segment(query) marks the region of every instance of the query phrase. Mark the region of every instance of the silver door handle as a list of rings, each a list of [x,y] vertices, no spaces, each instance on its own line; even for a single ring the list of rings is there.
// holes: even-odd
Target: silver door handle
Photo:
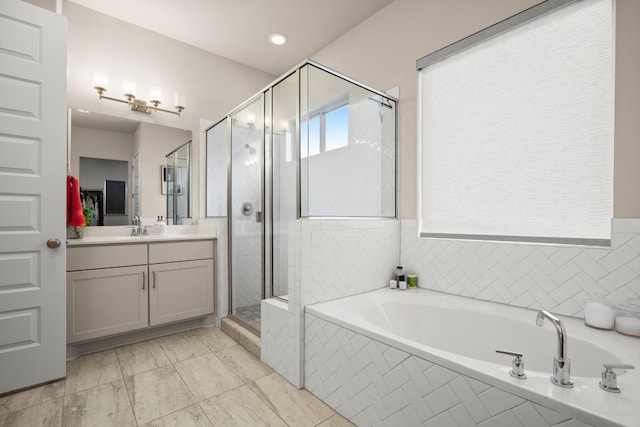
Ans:
[[[242,205],[241,209],[241,213],[245,216],[250,216],[253,212],[253,205],[249,202],[244,202]]]
[[[142,290],[145,290],[145,282],[146,276],[145,272],[142,272]]]
[[[61,241],[57,238],[49,238],[46,243],[48,248],[54,249],[60,247],[61,243]]]
[[[154,271],[152,272],[153,278],[153,289],[157,288],[156,287],[156,272]]]

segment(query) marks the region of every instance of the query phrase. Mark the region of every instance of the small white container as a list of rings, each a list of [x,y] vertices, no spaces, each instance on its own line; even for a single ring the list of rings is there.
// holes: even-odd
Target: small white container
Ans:
[[[628,299],[625,303],[616,305],[615,322],[615,328],[617,332],[627,335],[640,337],[640,299]]]
[[[585,325],[599,329],[608,330],[614,329],[615,315],[615,308],[613,304],[601,297],[597,297],[586,300],[584,304],[584,321]]]
[[[389,287],[392,289],[396,289],[398,286],[398,282],[396,280],[392,279],[389,282]]]
[[[399,281],[398,284],[399,289],[404,290],[408,289],[407,288],[407,282],[405,281]]]

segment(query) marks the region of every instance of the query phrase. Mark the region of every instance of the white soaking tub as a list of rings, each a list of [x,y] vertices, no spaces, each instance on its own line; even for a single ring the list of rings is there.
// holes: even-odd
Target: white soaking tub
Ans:
[[[558,344],[556,330],[547,319],[543,327],[536,326],[536,311],[419,289],[406,291],[382,289],[375,291],[305,307],[305,387],[359,425],[446,425],[450,422],[474,425],[546,425],[555,425],[563,418],[572,425],[621,426],[640,426],[640,374],[639,370],[617,371],[619,394],[604,391],[598,386],[604,363],[626,363],[640,368],[640,339],[586,327],[581,319],[558,316],[565,325],[573,388],[562,388],[549,382]],[[524,353],[526,380],[510,377],[511,357],[495,353],[497,349]]]

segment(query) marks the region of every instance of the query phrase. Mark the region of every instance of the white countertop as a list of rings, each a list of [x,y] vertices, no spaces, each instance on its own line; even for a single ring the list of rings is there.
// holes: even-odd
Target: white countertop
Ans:
[[[153,234],[155,230],[149,229],[149,235],[135,236],[130,236],[132,226],[96,227],[85,227],[84,233],[84,237],[80,239],[66,239],[66,246],[76,246],[114,244],[129,244],[157,242],[197,240],[217,239],[217,227],[208,225],[195,225],[183,226],[179,225],[177,226],[168,226],[167,235],[163,235]]]
[[[126,236],[102,236],[84,237],[81,239],[67,239],[67,246],[99,245],[106,244],[130,244],[156,242],[177,241],[197,240],[216,239],[216,234],[168,234],[166,235]]]

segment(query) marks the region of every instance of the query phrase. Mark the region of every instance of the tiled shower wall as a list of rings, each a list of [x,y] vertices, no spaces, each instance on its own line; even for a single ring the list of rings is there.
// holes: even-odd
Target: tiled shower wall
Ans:
[[[234,291],[232,295],[235,309],[252,306],[259,304],[262,297],[261,282],[261,224],[256,221],[255,212],[261,210],[261,192],[259,150],[256,140],[260,135],[257,131],[234,125],[232,179],[234,184],[233,188],[231,212],[233,223],[233,256],[232,263],[234,267],[233,273]],[[251,215],[245,216],[242,212],[242,205],[246,202],[251,203],[254,211]]]
[[[485,300],[534,309],[545,309],[562,315],[582,317],[582,306],[586,298],[602,294],[615,303],[619,303],[630,297],[640,297],[640,219],[613,219],[612,224],[612,248],[596,248],[568,246],[485,242],[439,239],[417,239],[417,222],[413,220],[403,220],[401,226],[401,261],[406,268],[415,270],[418,275],[420,287]]]

